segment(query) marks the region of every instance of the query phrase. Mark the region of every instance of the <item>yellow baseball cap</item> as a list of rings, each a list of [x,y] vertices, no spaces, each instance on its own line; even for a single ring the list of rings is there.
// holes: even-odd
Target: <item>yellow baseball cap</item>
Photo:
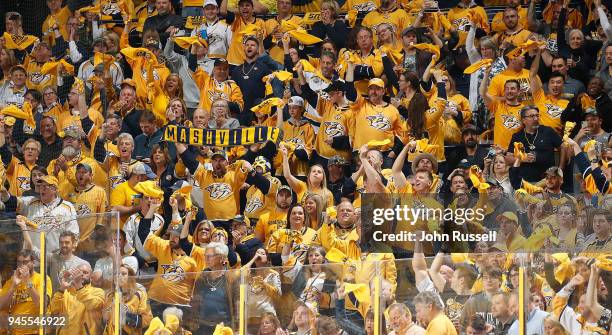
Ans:
[[[44,177],[40,178],[40,181],[47,183],[48,185],[52,185],[58,187],[59,182],[57,178],[53,176],[48,175],[46,176],[42,176]]]
[[[518,224],[518,217],[514,212],[506,211],[498,216],[497,218],[498,220],[502,217],[514,222],[516,224]]]
[[[385,87],[385,84],[383,80],[379,78],[373,78],[369,80],[368,86],[377,86],[383,88]]]

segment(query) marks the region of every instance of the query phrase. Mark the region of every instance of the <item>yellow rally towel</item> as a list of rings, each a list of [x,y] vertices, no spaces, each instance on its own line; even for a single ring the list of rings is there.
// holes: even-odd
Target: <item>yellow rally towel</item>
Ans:
[[[348,257],[341,251],[338,249],[332,246],[326,254],[326,256],[325,256],[327,260],[333,263],[344,263],[348,261]]]
[[[311,45],[317,43],[322,42],[322,40],[315,36],[308,34],[306,30],[300,26],[291,21],[286,20],[282,20],[281,25],[281,29],[286,32],[292,37],[299,41],[301,43],[305,45]]]
[[[403,58],[403,54],[399,48],[399,50],[395,49],[388,45],[383,45],[380,49],[382,53],[386,54],[395,64],[401,64]]]
[[[554,259],[558,261],[559,263],[556,268],[555,273],[555,278],[559,283],[563,283],[567,279],[573,277],[575,272],[571,261],[567,253],[556,253],[551,255]]]
[[[526,51],[533,50],[531,49],[536,49],[546,44],[547,43],[543,41],[527,40],[527,41],[519,45],[520,48]]]
[[[104,63],[105,67],[111,64],[115,61],[114,57],[112,55],[99,52],[95,52],[94,55],[94,60],[93,64],[95,68],[98,64]]]
[[[535,204],[544,202],[544,200],[534,196],[530,194],[524,189],[520,188],[521,189],[516,190],[514,194],[516,200],[524,202],[524,203]]]
[[[306,73],[308,72],[313,74],[318,77],[322,80],[330,84],[330,80],[324,77],[322,73],[314,67],[311,63],[304,59],[302,59],[298,62],[301,63],[303,67],[303,71]],[[293,70],[295,71],[296,69],[294,66]]]
[[[331,219],[336,219],[337,215],[337,212],[335,207],[331,206],[326,209],[326,211],[327,217]]]
[[[346,22],[349,27],[354,27],[357,19],[358,14],[358,10],[354,9],[352,9],[348,11],[346,17]]]
[[[596,140],[589,140],[584,146],[583,150],[584,152],[588,152],[595,149],[598,143]]]
[[[231,328],[227,327],[225,327],[223,323],[216,325],[213,335],[233,335],[233,332]]]
[[[464,74],[471,74],[475,72],[481,68],[490,66],[494,60],[486,58],[488,59],[483,59],[469,66],[464,70]]]
[[[275,97],[273,97],[265,100],[259,104],[251,108],[251,111],[255,113],[262,113],[260,114],[270,115],[272,111],[272,107],[277,106],[275,107],[283,106],[285,102],[283,101],[285,100]]]
[[[142,194],[147,197],[155,198],[159,199],[163,199],[164,192],[157,185],[155,181],[151,180],[148,181],[140,182],[134,187],[134,190]]]
[[[59,60],[61,61],[56,61],[46,62],[42,67],[40,71],[43,75],[49,74],[52,73],[56,75],[60,64],[62,65],[65,71],[71,75],[74,75],[74,66],[63,59]]]
[[[534,184],[528,182],[524,180],[522,180],[521,188],[525,190],[528,194],[532,194],[539,193],[543,192],[543,188]]]
[[[387,147],[392,144],[392,141],[388,139],[384,139],[386,140],[372,140],[368,142],[367,143],[367,147],[370,149],[377,149],[385,147]]]
[[[149,326],[147,330],[145,331],[144,335],[171,335],[175,333],[179,330],[180,321],[175,315],[169,314],[167,318],[166,324],[164,324],[162,320],[158,317],[156,317],[151,321]]]
[[[6,48],[11,49],[24,50],[34,43],[38,41],[37,37],[30,35],[14,35],[7,32],[4,32],[3,36]]]
[[[484,177],[482,176],[482,172],[478,166],[474,165],[470,167],[469,173],[469,177],[472,183],[477,189],[482,190],[488,189],[490,186],[487,182],[486,184]]]
[[[612,254],[605,254],[598,257],[597,256],[596,262],[596,266],[603,270],[608,271],[612,271]]]
[[[521,161],[525,161],[527,155],[525,152],[523,143],[519,142],[514,142],[514,151],[513,153],[515,157],[520,159]]]
[[[435,59],[436,61],[440,59],[440,48],[437,46],[432,44],[424,43],[420,43],[418,44],[414,44],[413,47],[422,50],[433,54],[437,57]]]
[[[1,114],[11,116],[16,118],[25,120],[26,125],[35,130],[36,124],[32,112],[32,108],[29,102],[24,102],[24,103],[21,109],[14,105],[10,105],[4,108],[0,112]]]
[[[566,123],[565,121],[564,130],[563,141],[567,141],[569,138],[569,136],[574,128],[575,128],[576,123],[575,122],[567,121]]]
[[[248,37],[249,36],[253,36],[257,37],[258,35],[262,33],[261,28],[258,26],[254,24],[247,24],[244,29],[238,32],[234,38],[238,38],[240,41],[244,42],[244,38]]]
[[[203,146],[226,147],[244,145],[249,145],[257,143],[263,143],[267,141],[271,141],[278,144],[282,136],[282,130],[275,127],[265,127],[261,126],[233,129],[206,129],[194,128],[172,125],[167,125],[164,134],[164,141],[177,142],[192,145]]]
[[[355,297],[359,303],[369,302],[370,297],[368,284],[360,284],[344,283],[345,294],[349,294],[352,293]]]
[[[189,37],[177,37],[175,38],[175,42],[180,48],[185,49],[193,45],[205,46],[209,46],[208,45],[207,41],[198,36],[193,36]]]
[[[292,72],[284,71],[274,71],[274,72],[268,75],[263,77],[262,80],[265,84],[265,95],[268,96],[273,94],[273,90],[272,85],[267,81],[271,78],[275,77],[284,83],[286,83],[292,79],[293,78],[293,74]]]
[[[428,143],[428,138],[423,138],[425,139],[417,140],[416,142],[416,146],[415,151],[418,152],[432,153],[433,154],[437,150],[439,146],[437,145],[432,145]]]
[[[580,103],[583,109],[584,110],[586,110],[588,108],[595,108],[596,104],[595,100],[585,93],[584,92],[580,98]]]
[[[535,230],[527,240],[524,245],[525,250],[530,251],[534,251],[539,250],[544,247],[545,241],[549,239],[555,245],[559,245],[559,239],[554,236],[548,225],[541,225]]]

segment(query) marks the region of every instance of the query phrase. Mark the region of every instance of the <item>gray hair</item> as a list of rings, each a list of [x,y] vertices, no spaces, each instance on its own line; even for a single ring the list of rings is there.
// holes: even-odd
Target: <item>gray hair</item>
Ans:
[[[568,31],[566,37],[567,44],[569,45],[571,37],[574,33],[577,33],[581,38],[584,44],[585,37],[583,32],[579,29],[572,29]]]
[[[427,304],[425,305],[431,304],[433,308],[434,307],[439,310],[443,310],[445,308],[444,307],[438,295],[432,292],[425,291],[420,293],[414,298],[413,302],[415,305],[420,303],[423,304]]]
[[[180,309],[176,307],[172,306],[173,307],[169,307],[164,310],[162,316],[164,323],[167,321],[167,316],[170,315],[175,315],[182,323],[183,315],[183,311]]]
[[[206,245],[206,249],[213,249],[217,255],[221,255],[225,257],[227,257],[229,252],[228,246],[224,244],[219,242],[211,242]]]
[[[116,141],[118,145],[121,140],[129,140],[134,146],[134,140],[132,135],[128,133],[122,133],[117,137]]]

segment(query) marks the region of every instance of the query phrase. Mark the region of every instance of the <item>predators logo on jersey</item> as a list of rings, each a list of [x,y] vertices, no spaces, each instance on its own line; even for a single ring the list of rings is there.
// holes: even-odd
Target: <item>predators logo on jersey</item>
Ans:
[[[75,209],[78,216],[79,214],[79,216],[92,214],[92,210],[85,204],[75,204]]]
[[[560,107],[552,104],[545,104],[546,109],[547,109],[546,113],[551,117],[556,119],[560,118],[563,111],[564,110]]]
[[[245,207],[245,212],[250,213],[256,212],[257,210],[261,209],[264,205],[260,198],[258,197],[251,197]]]
[[[110,183],[112,189],[116,188],[119,184],[123,183],[125,180],[122,175],[119,175],[115,176],[111,176],[109,177]]]
[[[18,188],[22,190],[26,191],[31,189],[30,180],[30,178],[23,176],[18,176],[16,179],[18,184]]]
[[[345,134],[345,129],[343,125],[337,122],[330,121],[326,121],[325,123],[324,121],[325,127],[325,133],[328,137],[332,137],[341,136]]]
[[[107,15],[111,16],[117,14],[119,14],[121,11],[117,4],[112,2],[111,2],[103,5],[101,10],[104,15]]]
[[[209,193],[210,198],[217,200],[221,200],[225,199],[230,196],[232,192],[231,188],[228,184],[224,183],[213,183],[208,186],[204,189]]]
[[[381,114],[375,114],[377,115],[372,115],[365,117],[368,121],[370,126],[375,129],[382,131],[385,131],[391,129],[391,125],[390,120],[383,115]]]
[[[519,120],[518,122],[517,118],[511,115],[500,115],[502,116],[503,126],[508,129],[517,129],[521,126]]]
[[[367,2],[364,2],[353,6],[352,9],[356,10],[359,12],[369,12],[373,11],[377,9],[377,7],[375,3],[371,1]]]
[[[184,280],[185,278],[185,273],[184,269],[177,263],[175,262],[172,264],[165,264],[160,266],[162,267],[164,274],[163,272],[162,278],[165,280],[172,282],[179,282]]]
[[[40,84],[50,79],[50,77],[47,73],[46,75],[39,72],[34,72],[30,73],[30,81],[34,84]]]

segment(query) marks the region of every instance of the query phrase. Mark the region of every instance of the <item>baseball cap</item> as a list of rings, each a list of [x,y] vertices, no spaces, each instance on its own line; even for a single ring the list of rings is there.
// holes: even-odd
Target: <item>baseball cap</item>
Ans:
[[[465,159],[465,158],[461,160],[458,165],[458,168],[466,169],[470,168],[470,164],[467,159]]]
[[[378,78],[373,78],[369,80],[368,85],[369,86],[377,86],[383,88],[385,87],[384,81],[382,79]]]
[[[277,193],[277,194],[284,190],[284,191],[288,191],[291,194],[293,194],[292,189],[287,185],[282,185],[278,188]]]
[[[507,211],[497,216],[497,220],[501,219],[499,218],[504,218],[513,222],[516,224],[518,224],[518,216],[513,212]]]
[[[412,26],[409,27],[408,27],[403,30],[401,35],[402,37],[410,33],[417,35],[416,28]]]
[[[222,156],[226,161],[228,158],[227,153],[223,150],[217,150],[212,154],[211,158],[214,158],[216,156]]]
[[[62,137],[70,137],[79,140],[81,139],[81,133],[78,128],[74,127],[68,127],[63,130],[64,136]]]
[[[335,155],[328,160],[328,166],[335,165],[346,165],[348,164],[346,160],[341,156],[337,155]]]
[[[121,87],[123,87],[123,85],[127,85],[132,87],[135,88],[136,88],[136,84],[134,80],[130,78],[126,78],[128,79],[124,79],[121,83]]]
[[[229,66],[229,64],[227,60],[223,58],[219,58],[214,60],[214,67],[219,66],[217,65],[222,65]]]
[[[563,178],[563,173],[562,169],[556,166],[553,166],[549,168],[545,171],[546,176],[557,176]]]
[[[85,163],[80,163],[76,165],[76,169],[78,170],[78,169],[82,168],[86,169],[89,173],[93,173],[92,167],[89,164]]]
[[[182,224],[178,224],[172,223],[168,226],[167,231],[167,232],[171,234],[180,235],[184,225]]]
[[[145,168],[145,164],[141,162],[137,162],[131,166],[129,170],[130,174],[142,175],[146,175],[147,173]]]
[[[341,80],[334,80],[328,87],[323,90],[325,92],[330,93],[328,92],[340,91],[344,92],[345,90],[345,82]]]
[[[587,115],[597,116],[601,117],[601,116],[598,112],[596,108],[590,107],[585,110],[584,114],[585,118]]]
[[[170,189],[173,193],[174,192],[183,188],[190,187],[189,183],[183,180],[177,180],[171,187],[170,185]]]
[[[147,178],[152,179],[156,179],[157,177],[157,175],[153,172],[151,167],[147,164],[142,163],[144,164],[144,165]]]
[[[304,99],[298,96],[293,96],[289,99],[288,106],[293,106],[291,105],[297,106],[304,107]]]
[[[486,181],[486,183],[490,185],[491,186],[500,187],[500,188],[502,187],[501,183],[499,183],[496,179],[490,178],[489,177]]]
[[[154,39],[149,39],[144,46],[146,48],[151,48],[160,49],[160,42]]]
[[[39,179],[39,180],[48,184],[48,185],[52,185],[57,187],[59,183],[58,179],[56,177],[48,175],[46,175]]]
[[[204,3],[203,7],[206,7],[208,5],[212,5],[216,7],[218,7],[218,5],[216,1],[217,0],[206,0]]]
[[[462,128],[461,133],[463,134],[467,132],[472,132],[476,134],[478,134],[478,130],[477,127],[472,124],[467,124]]]

